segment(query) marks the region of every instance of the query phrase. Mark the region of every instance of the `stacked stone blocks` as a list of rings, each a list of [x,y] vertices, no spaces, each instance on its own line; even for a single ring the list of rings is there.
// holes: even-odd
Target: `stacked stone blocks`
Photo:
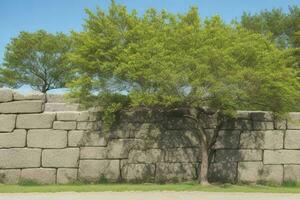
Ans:
[[[32,181],[44,184],[64,184],[79,181],[84,182],[119,181],[142,182],[171,182],[195,180],[199,173],[199,166],[201,162],[199,141],[191,126],[191,122],[181,117],[174,115],[170,116],[146,110],[120,113],[119,119],[108,134],[102,132],[101,114],[93,111],[45,111],[46,98],[44,94],[22,95],[9,90],[0,89],[0,182],[8,184],[15,184],[24,181]],[[274,120],[272,115],[267,112],[239,111],[235,119],[228,119],[219,132],[214,148],[213,158],[209,170],[209,177],[210,181],[227,182],[249,182],[270,181],[280,183],[284,181],[300,181],[300,113],[290,113],[286,119]],[[214,131],[213,122],[207,125],[207,131]]]

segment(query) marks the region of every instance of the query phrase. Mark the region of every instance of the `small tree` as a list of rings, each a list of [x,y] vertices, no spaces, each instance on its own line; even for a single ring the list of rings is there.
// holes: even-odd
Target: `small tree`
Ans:
[[[7,45],[4,60],[3,66],[0,70],[0,79],[3,85],[14,87],[19,87],[23,85],[30,85],[35,90],[45,93],[49,90],[64,87],[70,73],[70,68],[66,61],[66,53],[68,53],[70,49],[70,41],[68,37],[61,33],[55,34],[51,34],[41,30],[33,33],[21,32],[18,37],[12,39],[11,42]]]
[[[199,180],[202,184],[208,184],[208,177],[209,157],[215,140],[218,130],[221,124],[218,117],[233,113],[238,109],[267,110],[277,113],[282,113],[293,109],[298,99],[299,83],[295,76],[294,70],[285,66],[282,52],[275,47],[271,42],[261,35],[250,32],[236,25],[225,25],[220,18],[216,16],[201,22],[196,8],[191,8],[189,12],[183,15],[174,15],[164,11],[160,12],[150,9],[143,16],[138,17],[135,11],[128,13],[125,7],[116,5],[113,0],[108,14],[99,9],[95,14],[88,10],[89,17],[86,21],[84,32],[73,34],[75,46],[70,59],[77,67],[77,79],[71,83],[72,94],[80,98],[85,102],[92,102],[104,106],[106,113],[113,112],[123,107],[138,107],[143,106],[167,109],[185,109],[184,116],[194,122],[194,132],[199,140],[199,148],[201,148],[201,160]],[[204,128],[206,124],[202,114],[205,107],[209,108],[210,115],[214,118],[216,131],[213,136]]]

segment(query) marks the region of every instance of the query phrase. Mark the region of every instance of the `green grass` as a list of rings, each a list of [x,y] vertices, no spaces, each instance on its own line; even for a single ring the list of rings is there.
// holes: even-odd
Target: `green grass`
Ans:
[[[196,183],[182,183],[178,184],[119,184],[97,184],[93,185],[89,184],[58,185],[37,185],[33,184],[15,185],[0,185],[0,193],[18,193],[41,192],[97,192],[112,191],[116,192],[131,191],[195,191],[218,192],[248,192],[277,193],[300,193],[300,184],[296,184],[283,186],[277,186],[255,185],[235,185],[225,184],[221,185],[201,186]]]

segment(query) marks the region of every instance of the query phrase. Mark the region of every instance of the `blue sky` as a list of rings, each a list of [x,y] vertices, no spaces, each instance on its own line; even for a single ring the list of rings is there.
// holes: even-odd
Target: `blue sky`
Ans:
[[[2,61],[5,47],[12,37],[16,37],[20,31],[35,31],[39,29],[44,29],[50,32],[63,32],[67,33],[71,30],[80,31],[84,22],[85,15],[84,8],[94,9],[98,6],[105,9],[109,6],[111,0],[0,0],[0,64]],[[253,13],[261,10],[281,7],[284,11],[288,10],[288,5],[296,5],[300,6],[300,0],[116,0],[116,2],[127,6],[128,10],[135,9],[140,13],[142,13],[148,8],[153,7],[159,9],[165,9],[171,12],[186,12],[190,6],[195,5],[199,7],[201,17],[208,17],[217,14],[221,15],[226,22],[230,22],[232,19],[239,18],[242,14],[245,11]],[[28,91],[27,86],[21,90],[24,91]]]

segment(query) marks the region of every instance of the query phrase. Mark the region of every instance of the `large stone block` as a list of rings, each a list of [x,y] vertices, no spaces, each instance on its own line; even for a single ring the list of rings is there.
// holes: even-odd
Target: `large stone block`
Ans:
[[[99,113],[95,112],[87,111],[81,111],[79,114],[79,115],[77,119],[78,122],[95,121],[99,118]]]
[[[134,150],[130,151],[128,161],[130,163],[150,163],[163,162],[164,160],[164,153],[162,150],[158,149],[149,149],[144,151],[142,150]]]
[[[269,130],[265,131],[250,131],[242,132],[240,142],[240,146],[241,148],[252,149],[281,149],[283,148],[283,144],[284,132],[281,130]]]
[[[61,112],[57,112],[57,120],[62,121],[75,121],[79,118],[80,112],[76,111],[65,111]]]
[[[251,111],[250,116],[253,121],[273,121],[273,117],[271,112],[261,111]]]
[[[157,163],[155,182],[177,182],[195,180],[197,176],[197,171],[196,173],[197,166],[196,164],[190,163]]]
[[[178,148],[174,149],[170,149],[166,150],[165,155],[165,161],[168,162],[199,162],[201,159],[201,152],[199,148]]]
[[[77,171],[79,170],[72,168],[59,168],[57,171],[57,184],[64,184],[75,183],[77,180]]]
[[[13,100],[13,94],[12,90],[6,89],[0,89],[0,103],[3,102],[8,102]]]
[[[13,131],[14,127],[15,129],[16,119],[16,115],[12,114],[0,114],[0,132],[9,132]]]
[[[225,120],[225,121],[222,126],[221,129],[230,130],[252,130],[252,121],[247,119],[231,119],[232,118]]]
[[[56,169],[38,168],[34,168],[32,169],[23,169],[21,172],[21,182],[26,181],[32,181],[41,184],[55,184],[56,180]]]
[[[42,155],[42,166],[45,167],[55,167],[59,168],[60,167],[64,168],[73,167],[78,167],[79,155],[79,148],[69,148],[65,149],[49,149],[43,150]]]
[[[17,129],[13,131],[15,132],[9,133],[1,133],[0,136],[0,148],[6,148],[21,147],[25,147],[26,137],[26,130],[18,129]]]
[[[300,130],[288,130],[286,131],[285,140],[285,146],[284,144],[285,149],[300,149]]]
[[[149,182],[154,181],[155,171],[155,165],[153,164],[127,164],[122,167],[122,178],[130,182]]]
[[[46,100],[45,95],[46,94],[40,93],[32,93],[24,95],[19,93],[15,92],[13,96],[14,96],[14,100],[16,101],[25,100],[40,100],[44,101]]]
[[[237,162],[219,162],[217,163],[211,163],[209,168],[208,177],[210,181],[215,182],[231,183],[235,183],[236,179],[237,171]]]
[[[215,149],[222,149],[226,148],[233,149],[237,149],[239,146],[240,135],[241,131],[239,130],[222,130],[220,131],[219,131],[217,140],[214,146]]]
[[[215,161],[218,162],[230,162],[247,161],[261,161],[262,159],[262,150],[217,150],[216,153]]]
[[[39,128],[52,128],[53,122],[55,118],[55,113],[44,113],[40,114],[22,114],[17,116],[16,128],[20,128],[32,129]]]
[[[254,182],[265,181],[272,182],[281,183],[283,179],[283,166],[281,165],[265,165],[264,166],[262,162],[240,162],[238,168],[238,181],[241,182]]]
[[[300,151],[298,150],[265,150],[264,153],[264,164],[300,164]]]
[[[104,136],[104,135],[99,132],[95,131],[87,131],[79,130],[75,131],[75,130],[73,131],[69,131],[68,138],[68,146],[92,146],[105,146],[107,145],[107,141]]]
[[[73,122],[69,121],[71,122],[61,121],[54,121],[53,125],[53,129],[62,130],[72,130],[76,129],[76,122]]]
[[[27,143],[28,147],[50,148],[65,148],[67,145],[67,131],[62,130],[44,129],[37,129],[33,130],[29,130],[28,132],[27,139]]]
[[[268,122],[262,121],[264,122],[260,121],[253,121],[253,130],[273,130],[274,128],[274,123],[272,122]]]
[[[20,179],[21,171],[20,169],[9,169],[7,170],[0,170],[0,185],[1,183],[6,184],[18,184]]]
[[[98,122],[77,122],[77,129],[80,130],[100,130],[101,128],[101,123],[100,121]]]
[[[300,165],[284,165],[284,181],[293,181],[300,182]]]
[[[44,107],[44,103],[43,101],[39,101],[36,100],[32,101],[17,101],[2,103],[0,103],[0,113],[36,113],[40,113],[43,111]]]
[[[80,150],[80,159],[103,159],[107,158],[107,152],[106,147],[81,147]]]
[[[144,140],[152,141],[156,143],[158,148],[166,149],[171,148],[190,147],[199,147],[200,142],[198,137],[196,131],[188,130],[173,130],[159,131],[159,129],[156,130],[149,133],[149,137]]]
[[[78,111],[79,109],[79,104],[75,104],[63,103],[49,103],[49,102],[45,104],[45,111],[51,112],[62,111]]]
[[[134,141],[135,140],[127,139],[119,139],[117,140],[113,140],[109,141],[107,148],[107,157],[110,158],[128,158],[129,151],[131,150],[131,146]]]
[[[6,169],[9,168],[25,168],[36,167],[40,167],[41,149],[36,149],[18,148],[14,148],[10,149],[1,149],[0,152],[0,168]]]
[[[290,112],[288,117],[287,120],[287,129],[300,129],[300,112]]]
[[[79,166],[79,171],[78,176],[79,174],[79,180],[89,182],[99,182],[108,180],[109,181],[117,181],[120,177],[120,173],[119,160],[81,160]]]

